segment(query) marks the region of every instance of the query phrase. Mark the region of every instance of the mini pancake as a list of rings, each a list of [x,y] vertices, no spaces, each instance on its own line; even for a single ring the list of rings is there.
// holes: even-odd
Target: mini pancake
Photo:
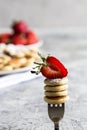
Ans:
[[[68,93],[67,90],[65,90],[58,92],[59,91],[54,92],[50,91],[52,92],[48,91],[46,91],[44,92],[45,96],[50,97],[52,97],[63,96],[67,96]]]
[[[25,57],[25,54],[21,51],[13,55],[9,54],[12,56],[16,58],[21,58]]]
[[[0,64],[4,63],[3,62],[3,60],[1,56],[0,58]]]
[[[31,57],[36,58],[37,58],[38,54],[36,50],[28,49],[30,50],[23,50],[23,51],[25,55],[25,57],[29,58],[33,58]]]
[[[0,63],[5,64],[7,64],[11,59],[11,57],[3,54],[4,55],[0,56]]]
[[[14,50],[7,50],[9,49],[5,50],[5,54],[6,54],[12,57],[17,58],[21,58],[25,56],[23,52],[20,50],[16,50],[12,51]]]
[[[44,82],[46,85],[54,86],[59,85],[63,85],[68,83],[68,79],[69,78],[65,77],[61,79],[45,79]]]
[[[20,68],[21,64],[19,60],[17,59],[12,59],[9,63],[8,65],[12,66],[13,70],[14,69]]]
[[[0,63],[0,71],[4,66],[4,64]]]
[[[23,58],[20,58],[18,59],[20,63],[20,67],[26,66],[27,60],[24,56]]]
[[[46,85],[44,86],[44,90],[49,91],[54,91],[52,92],[58,91],[62,91],[67,89],[68,87],[68,85],[66,84],[64,85],[56,86],[52,86]]]
[[[33,64],[35,60],[35,58],[33,56],[32,58],[28,58],[26,64],[26,66],[29,66]]]
[[[67,95],[68,96],[57,97],[53,98],[55,97],[51,97],[51,98],[46,96],[44,97],[44,101],[50,104],[59,104],[64,103],[69,100],[69,96]]]
[[[4,66],[2,69],[0,69],[2,71],[8,71],[13,70],[13,67],[9,65]]]

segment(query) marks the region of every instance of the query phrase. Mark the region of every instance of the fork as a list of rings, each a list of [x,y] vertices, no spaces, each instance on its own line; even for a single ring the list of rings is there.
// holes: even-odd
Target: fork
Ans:
[[[63,117],[64,116],[65,104],[63,103],[61,104],[48,104],[48,113],[49,117],[54,123],[54,130],[59,130],[59,122]]]

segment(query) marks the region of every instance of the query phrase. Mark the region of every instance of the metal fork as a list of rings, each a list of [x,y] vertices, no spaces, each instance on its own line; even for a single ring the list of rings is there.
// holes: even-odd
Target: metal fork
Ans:
[[[61,104],[48,104],[48,114],[50,118],[54,123],[54,130],[59,130],[59,122],[63,117],[64,116],[65,104],[63,103]]]

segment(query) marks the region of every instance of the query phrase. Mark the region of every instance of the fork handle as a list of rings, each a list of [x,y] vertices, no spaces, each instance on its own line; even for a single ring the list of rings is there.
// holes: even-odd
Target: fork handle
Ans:
[[[57,124],[55,121],[54,126],[54,130],[59,130],[59,121]]]

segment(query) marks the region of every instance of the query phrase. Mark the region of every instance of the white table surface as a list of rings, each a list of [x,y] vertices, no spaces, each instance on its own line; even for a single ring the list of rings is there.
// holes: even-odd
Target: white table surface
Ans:
[[[68,93],[69,91],[70,100],[66,103],[65,114],[64,118],[61,120],[60,125],[60,130],[87,130],[87,78],[87,40],[86,35],[82,35],[79,33],[65,33],[65,31],[60,33],[57,31],[54,33],[50,32],[46,33],[46,30],[43,34],[41,31],[41,37],[44,41],[44,43],[41,49],[44,53],[45,50],[45,53],[54,55],[62,61],[68,69],[69,73],[68,77],[69,81],[69,86]],[[0,90],[0,130],[48,130],[53,130],[53,124],[49,118],[48,116],[47,109],[47,103],[44,102],[43,98],[44,94],[44,90],[43,88],[44,84],[43,82],[44,78],[42,77],[37,77],[39,78],[30,81],[24,82],[21,83],[16,85],[10,86],[8,88],[4,88]],[[40,35],[40,30],[39,33]]]

